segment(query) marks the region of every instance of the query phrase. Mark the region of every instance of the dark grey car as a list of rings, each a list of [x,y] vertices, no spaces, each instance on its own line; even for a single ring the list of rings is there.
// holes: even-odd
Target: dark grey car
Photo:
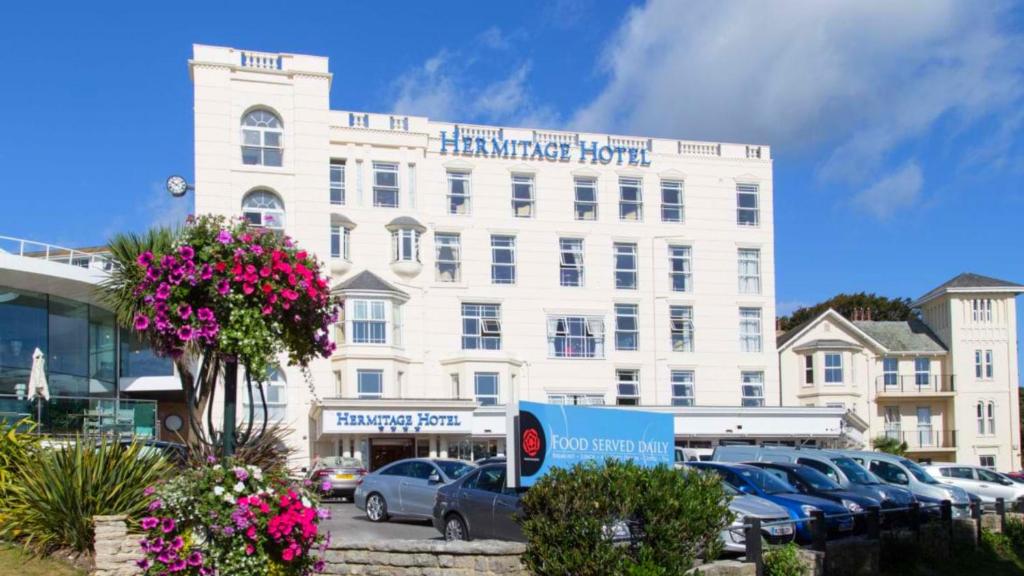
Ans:
[[[433,524],[444,536],[446,540],[492,539],[524,541],[524,537],[516,518],[521,508],[520,496],[524,489],[509,488],[506,484],[506,464],[497,463],[485,465],[457,480],[438,489],[433,509]]]
[[[458,460],[416,458],[397,461],[363,477],[356,488],[354,496],[354,504],[359,510],[364,510],[368,519],[375,522],[383,521],[392,516],[426,519],[431,519],[436,491],[442,486],[458,479],[476,468],[474,464]]]

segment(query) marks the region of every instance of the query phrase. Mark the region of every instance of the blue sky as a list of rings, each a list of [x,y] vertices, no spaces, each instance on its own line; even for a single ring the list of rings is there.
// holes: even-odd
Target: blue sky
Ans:
[[[930,0],[899,2],[729,2],[550,0],[483,5],[478,2],[328,2],[20,3],[6,7],[0,26],[5,82],[0,91],[5,137],[0,145],[4,210],[0,211],[0,234],[74,246],[100,244],[114,231],[135,230],[180,217],[187,204],[170,201],[161,185],[168,173],[192,174],[191,86],[186,65],[192,42],[329,56],[333,74],[332,107],[422,114],[442,119],[771,144],[774,154],[777,287],[780,312],[845,291],[872,291],[891,296],[917,296],[959,272],[968,271],[1024,282],[1020,221],[1024,206],[1024,11],[1018,3]]]

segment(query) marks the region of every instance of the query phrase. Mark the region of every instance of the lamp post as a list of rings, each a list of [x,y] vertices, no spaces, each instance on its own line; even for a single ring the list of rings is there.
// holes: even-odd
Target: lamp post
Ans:
[[[233,455],[235,451],[235,436],[237,401],[237,381],[238,369],[237,360],[229,359],[224,364],[224,409],[222,431],[222,444],[223,454],[225,458]],[[188,183],[184,177],[177,175],[170,175],[166,181],[166,189],[174,198],[183,198],[189,190],[195,191],[194,185]],[[191,406],[187,414],[191,417]]]

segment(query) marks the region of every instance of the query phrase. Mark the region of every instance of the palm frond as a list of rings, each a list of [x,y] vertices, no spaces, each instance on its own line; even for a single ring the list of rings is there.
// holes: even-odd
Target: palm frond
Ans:
[[[178,230],[165,227],[154,227],[143,233],[118,233],[109,240],[107,245],[112,257],[119,265],[112,270],[110,275],[99,287],[100,298],[115,314],[119,323],[124,326],[130,326],[139,306],[139,299],[134,293],[134,289],[143,278],[144,272],[136,263],[139,255],[147,251],[158,255],[170,252],[178,235]]]

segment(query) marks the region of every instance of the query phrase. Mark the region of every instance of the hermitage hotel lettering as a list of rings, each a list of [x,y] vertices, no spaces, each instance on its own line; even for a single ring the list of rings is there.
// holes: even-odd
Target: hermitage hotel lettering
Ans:
[[[429,412],[419,412],[414,415],[410,414],[390,414],[386,413],[370,414],[354,414],[347,412],[337,412],[337,426],[365,426],[388,427],[457,427],[462,425],[459,415],[433,414]]]
[[[543,144],[529,140],[506,139],[502,138],[461,137],[456,126],[450,138],[446,130],[440,132],[441,154],[461,154],[469,156],[481,155],[487,157],[515,158],[535,160],[570,161],[572,145],[566,143],[547,142]],[[649,166],[648,150],[643,147],[633,147],[602,145],[595,141],[582,141],[578,143],[579,152],[578,161],[605,164],[615,163],[620,165],[625,162],[630,165]]]

